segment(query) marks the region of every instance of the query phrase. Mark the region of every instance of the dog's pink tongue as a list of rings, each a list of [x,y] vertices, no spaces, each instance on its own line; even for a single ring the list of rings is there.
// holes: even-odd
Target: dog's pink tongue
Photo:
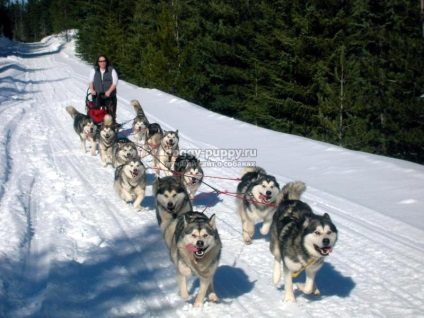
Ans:
[[[268,198],[264,195],[262,194],[261,194],[259,195],[259,199],[264,200]]]
[[[197,252],[198,250],[196,246],[192,244],[187,244],[186,246],[187,250],[189,250],[191,252]]]

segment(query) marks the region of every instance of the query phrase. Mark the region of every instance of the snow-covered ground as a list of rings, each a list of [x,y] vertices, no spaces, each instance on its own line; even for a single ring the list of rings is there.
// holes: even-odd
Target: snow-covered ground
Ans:
[[[64,106],[73,105],[83,113],[90,65],[75,57],[74,42],[65,43],[61,37],[51,36],[39,43],[23,44],[0,39],[0,317],[214,317],[423,317],[424,302],[424,167],[414,163],[347,150],[333,145],[259,128],[212,112],[155,89],[145,89],[120,81],[118,88],[118,121],[125,123],[122,133],[132,139],[130,128],[135,113],[129,101],[138,99],[151,122],[158,122],[164,129],[180,131],[180,148],[200,153],[200,159],[206,163],[204,184],[193,202],[194,208],[209,215],[216,214],[218,228],[223,244],[222,258],[215,277],[215,288],[221,300],[218,304],[207,302],[201,310],[192,308],[193,297],[186,303],[178,297],[175,269],[170,260],[156,221],[151,185],[155,172],[148,170],[149,185],[143,204],[147,211],[137,212],[121,203],[113,189],[113,167],[103,168],[99,157],[80,153],[80,143]],[[302,180],[309,186],[303,197],[318,214],[329,213],[338,228],[339,241],[316,278],[322,294],[319,298],[297,294],[297,304],[282,303],[284,286],[272,286],[273,258],[268,249],[269,239],[257,233],[252,245],[246,246],[242,241],[241,227],[233,196],[227,194],[213,195],[213,189],[235,192],[242,169],[236,166],[240,162],[257,164],[275,176],[281,185],[294,180]],[[199,285],[196,277],[189,280],[190,294],[194,295]],[[243,151],[236,160],[231,151]],[[149,167],[151,158],[143,160]],[[305,279],[302,274],[296,281]]]

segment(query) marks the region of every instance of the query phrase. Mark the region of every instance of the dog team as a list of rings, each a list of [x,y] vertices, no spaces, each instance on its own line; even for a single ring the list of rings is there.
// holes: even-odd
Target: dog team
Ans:
[[[141,210],[146,188],[146,167],[142,161],[143,157],[150,154],[153,158],[152,162],[157,176],[152,186],[155,201],[157,222],[169,252],[170,257],[176,268],[179,293],[184,300],[188,300],[187,278],[193,274],[199,276],[200,286],[193,307],[201,307],[207,294],[210,302],[219,302],[212,283],[220,260],[222,245],[218,232],[215,214],[208,218],[204,213],[193,211],[192,201],[202,182],[204,175],[200,162],[195,156],[188,154],[179,154],[179,140],[178,131],[164,131],[159,124],[149,122],[138,100],[132,100],[131,105],[135,108],[136,115],[132,124],[133,142],[127,138],[119,138],[111,116],[107,114],[99,128],[90,117],[77,111],[72,105],[65,108],[73,119],[74,130],[80,138],[82,151],[86,153],[86,142],[91,144],[91,154],[95,157],[97,140],[102,166],[112,165],[115,169],[114,188],[118,196],[125,204],[132,203],[135,209]],[[278,285],[281,278],[281,267],[283,268],[284,284],[284,302],[296,302],[292,279],[304,271],[306,275],[305,283],[297,283],[297,288],[305,294],[321,295],[315,283],[315,276],[323,264],[325,257],[331,253],[338,237],[338,230],[327,213],[320,215],[314,214],[310,206],[300,199],[307,186],[301,181],[289,182],[281,188],[274,176],[270,175],[261,167],[246,167],[237,187],[236,203],[242,226],[242,238],[245,244],[251,244],[255,233],[255,224],[262,223],[259,231],[263,235],[270,235],[270,251],[274,258],[274,265],[272,278],[274,285]],[[138,150],[138,145],[142,145],[141,156]],[[161,170],[165,176],[161,178]]]

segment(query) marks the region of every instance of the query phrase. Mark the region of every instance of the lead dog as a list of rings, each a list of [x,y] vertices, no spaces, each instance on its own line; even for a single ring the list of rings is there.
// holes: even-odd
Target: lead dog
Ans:
[[[255,224],[262,221],[263,223],[260,231],[262,235],[268,234],[272,222],[272,218],[276,208],[279,191],[279,184],[273,176],[267,174],[264,169],[257,167],[247,167],[237,188],[237,202],[238,212],[242,221],[243,239],[246,244],[251,244],[255,229]]]
[[[284,290],[285,288],[284,302],[295,302],[295,296],[293,290],[293,282],[292,277],[299,275],[302,271],[306,271],[306,279],[305,283],[298,284],[298,287],[303,293],[308,294],[320,295],[320,291],[315,284],[315,278],[316,274],[322,266],[325,258],[330,254],[337,240],[338,234],[336,226],[332,222],[329,215],[326,212],[323,216],[315,215],[309,205],[300,200],[301,194],[305,191],[306,187],[304,183],[299,181],[286,184],[281,191],[281,201],[277,208],[273,218],[273,223],[271,231],[270,250],[274,257],[273,283],[277,286],[281,277],[281,263],[283,264],[284,280]]]
[[[186,301],[189,297],[187,286],[187,277],[194,273],[199,277],[200,283],[199,290],[194,302],[194,307],[201,307],[208,291],[209,293],[208,299],[213,302],[219,301],[214,289],[213,280],[220,258],[222,246],[216,225],[215,214],[209,218],[202,213],[189,211],[172,220],[164,231],[164,238],[169,250],[170,256],[172,261],[176,267],[180,296]]]
[[[97,128],[92,118],[88,116],[78,112],[73,106],[66,106],[66,110],[71,116],[74,120],[73,126],[75,131],[80,138],[81,144],[82,153],[86,153],[87,149],[86,148],[86,141],[89,141],[91,145],[91,152],[92,156],[96,156],[96,130]]]

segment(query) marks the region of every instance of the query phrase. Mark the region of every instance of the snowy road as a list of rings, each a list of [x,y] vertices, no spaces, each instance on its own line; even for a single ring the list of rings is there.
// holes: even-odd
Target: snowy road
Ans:
[[[72,121],[64,106],[73,105],[83,113],[89,66],[75,57],[74,42],[64,43],[60,37],[50,37],[39,43],[23,44],[0,40],[0,217],[0,317],[190,317],[199,315],[199,309],[192,308],[192,300],[185,302],[179,298],[174,268],[170,261],[157,224],[150,184],[154,177],[153,170],[148,171],[149,184],[143,204],[148,211],[136,212],[129,206],[123,206],[113,190],[113,168],[102,168],[99,156],[80,153],[79,140],[72,127]],[[217,217],[218,228],[223,244],[222,258],[215,279],[215,287],[221,302],[217,304],[206,302],[201,312],[203,317],[420,317],[424,308],[424,202],[424,169],[421,165],[345,150],[334,146],[258,128],[207,111],[178,98],[153,89],[144,89],[119,81],[118,120],[125,123],[122,133],[130,138],[130,123],[135,114],[129,103],[133,98],[140,101],[151,122],[158,122],[166,129],[179,129],[182,149],[219,149],[223,146],[258,149],[258,156],[242,160],[254,160],[277,178],[280,184],[299,179],[305,181],[308,187],[304,198],[318,214],[329,213],[339,230],[339,240],[334,252],[327,260],[316,279],[323,296],[316,298],[299,294],[296,304],[285,304],[281,300],[285,287],[272,285],[273,258],[268,249],[268,238],[257,233],[251,246],[242,243],[241,227],[232,195],[211,195],[212,189],[235,191],[241,168],[205,167],[205,182],[193,203],[195,209]],[[189,285],[192,296],[198,288],[198,279],[192,279]],[[368,179],[382,185],[380,189],[367,189]],[[237,136],[247,127],[252,133],[244,139]],[[279,140],[278,147],[270,145],[273,139]],[[288,149],[296,149],[296,157],[292,152],[284,156]],[[273,153],[279,149],[281,154],[276,158]],[[386,181],[389,173],[394,180]],[[377,161],[379,169],[372,169]],[[150,166],[150,157],[144,162]],[[297,281],[305,279],[302,274]],[[212,161],[220,158],[206,158]]]

